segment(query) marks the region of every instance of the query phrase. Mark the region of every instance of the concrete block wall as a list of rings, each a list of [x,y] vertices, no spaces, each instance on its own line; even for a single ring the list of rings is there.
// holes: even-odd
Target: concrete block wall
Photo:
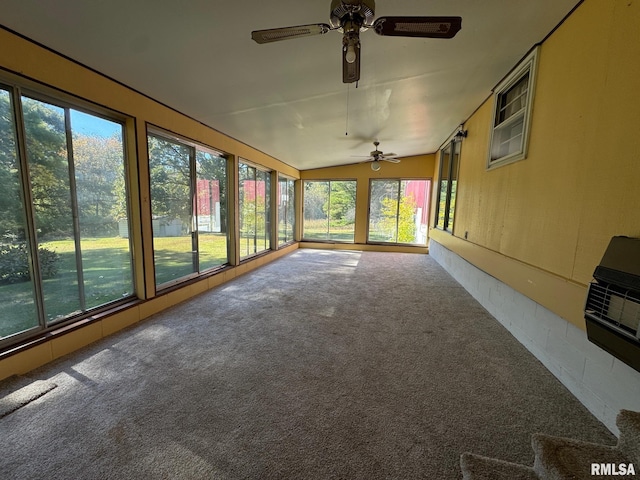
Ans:
[[[614,420],[621,409],[640,411],[640,373],[588,341],[586,332],[481,270],[435,241],[431,240],[428,253],[520,342],[554,374],[595,416],[615,434],[620,434]]]

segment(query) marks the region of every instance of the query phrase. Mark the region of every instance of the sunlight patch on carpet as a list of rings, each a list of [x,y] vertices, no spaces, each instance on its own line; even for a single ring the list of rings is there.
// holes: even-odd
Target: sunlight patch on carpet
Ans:
[[[13,392],[7,394],[0,398],[0,419],[35,400],[41,397],[58,386],[56,384],[42,380],[38,380]]]

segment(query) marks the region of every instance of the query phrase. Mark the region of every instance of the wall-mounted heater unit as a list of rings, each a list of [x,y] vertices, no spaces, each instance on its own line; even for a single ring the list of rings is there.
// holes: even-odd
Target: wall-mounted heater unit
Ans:
[[[640,372],[640,238],[613,237],[610,242],[600,263],[594,271],[594,281],[590,284],[585,309],[585,316],[588,338],[592,342]]]

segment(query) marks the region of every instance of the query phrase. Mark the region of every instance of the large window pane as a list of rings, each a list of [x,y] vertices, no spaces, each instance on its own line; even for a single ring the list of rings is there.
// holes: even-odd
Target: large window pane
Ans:
[[[16,143],[16,131],[10,91],[0,89],[0,187],[2,191],[0,198],[0,264],[0,302],[2,309],[0,316],[0,339],[39,326],[35,302],[33,272],[31,266],[31,256],[27,233]]]
[[[197,149],[196,154],[197,194],[197,214],[198,236],[199,267],[201,271],[228,263],[227,208],[227,160],[223,157]]]
[[[73,152],[79,223],[79,232],[84,286],[85,308],[90,308],[122,298],[133,293],[132,268],[128,232],[128,225],[124,168],[123,125],[78,111],[71,110],[70,115],[73,134]]]
[[[271,248],[270,243],[270,173],[243,163],[239,163],[239,202],[240,258],[245,258]]]
[[[69,156],[66,133],[64,108],[23,96],[22,101],[26,141],[26,153],[28,159],[36,227],[38,236],[38,248],[55,252],[59,259],[54,277],[43,279],[44,305],[48,323],[70,314],[82,312],[82,294],[78,267],[79,243],[74,231],[74,217],[71,192]]]
[[[44,312],[49,323],[131,295],[133,291],[133,282],[127,223],[127,200],[124,176],[123,126],[119,123],[29,97],[23,96],[22,101],[27,157],[38,248],[38,263],[42,279]],[[124,222],[125,228],[121,229],[118,221]]]
[[[457,181],[459,166],[460,148],[462,143],[458,142],[454,142],[453,147],[452,146],[454,152],[451,161],[450,188],[448,206],[448,215],[447,230],[452,232],[453,228],[456,201],[457,187]]]
[[[303,239],[324,240],[329,240],[329,214],[327,209],[330,191],[329,186],[330,182],[326,181],[304,181],[304,207],[303,230]]]
[[[400,183],[398,180],[371,180],[368,242],[389,242],[396,243],[398,236],[398,216],[399,202],[398,202]]]
[[[124,129],[121,123],[40,99],[37,94],[21,95],[19,105],[14,105],[12,99],[18,96],[8,88],[0,88],[0,187],[3,193],[0,198],[0,300],[4,308],[0,318],[0,339],[32,329],[43,329],[55,323],[133,294],[133,275],[128,234],[128,208],[125,181]],[[24,151],[18,148],[17,138],[24,139]],[[18,119],[14,114],[16,107],[22,110]]]
[[[304,181],[304,213],[303,238],[309,240],[326,240],[350,242],[354,242],[355,226],[355,211],[356,181],[345,180],[341,181]]]
[[[409,180],[395,179],[379,180],[371,180],[368,241],[379,243],[394,243],[424,245],[426,241],[428,221],[430,180]]]
[[[191,185],[191,158],[194,148],[163,138],[151,135],[148,139],[154,253],[155,276],[157,285],[173,281],[190,274],[197,272],[196,239],[193,233],[193,206],[194,202]]]
[[[440,152],[440,177],[438,191],[438,200],[436,216],[437,220],[436,226],[441,229],[445,229],[445,220],[447,209],[449,183],[450,167],[451,167],[450,160],[450,144]]]
[[[281,245],[293,241],[294,237],[295,220],[294,185],[294,181],[285,177],[279,177],[278,186],[278,243]]]
[[[438,200],[436,212],[437,220],[436,227],[451,232],[453,231],[453,226],[455,210],[457,190],[457,181],[459,166],[461,143],[455,140],[448,143],[440,152],[440,177],[438,187]]]

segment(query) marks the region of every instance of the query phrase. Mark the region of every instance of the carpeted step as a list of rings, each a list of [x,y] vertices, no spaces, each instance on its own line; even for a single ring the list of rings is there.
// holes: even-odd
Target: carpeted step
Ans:
[[[533,469],[542,480],[554,480],[611,479],[612,470],[608,475],[592,474],[592,465],[599,465],[594,473],[605,472],[604,467],[600,471],[600,465],[606,465],[609,469],[614,468],[617,472],[619,465],[624,464],[625,468],[631,462],[617,447],[578,441],[578,440],[556,437],[543,434],[533,434],[532,439],[532,445],[536,456]],[[635,476],[630,477],[623,478],[639,478]]]
[[[629,461],[635,463],[640,469],[640,412],[636,412],[627,410],[621,410],[616,419],[616,424],[620,431],[618,443],[618,449],[627,457]]]
[[[470,453],[462,453],[460,462],[464,480],[538,480],[539,478],[531,467],[482,456]]]

